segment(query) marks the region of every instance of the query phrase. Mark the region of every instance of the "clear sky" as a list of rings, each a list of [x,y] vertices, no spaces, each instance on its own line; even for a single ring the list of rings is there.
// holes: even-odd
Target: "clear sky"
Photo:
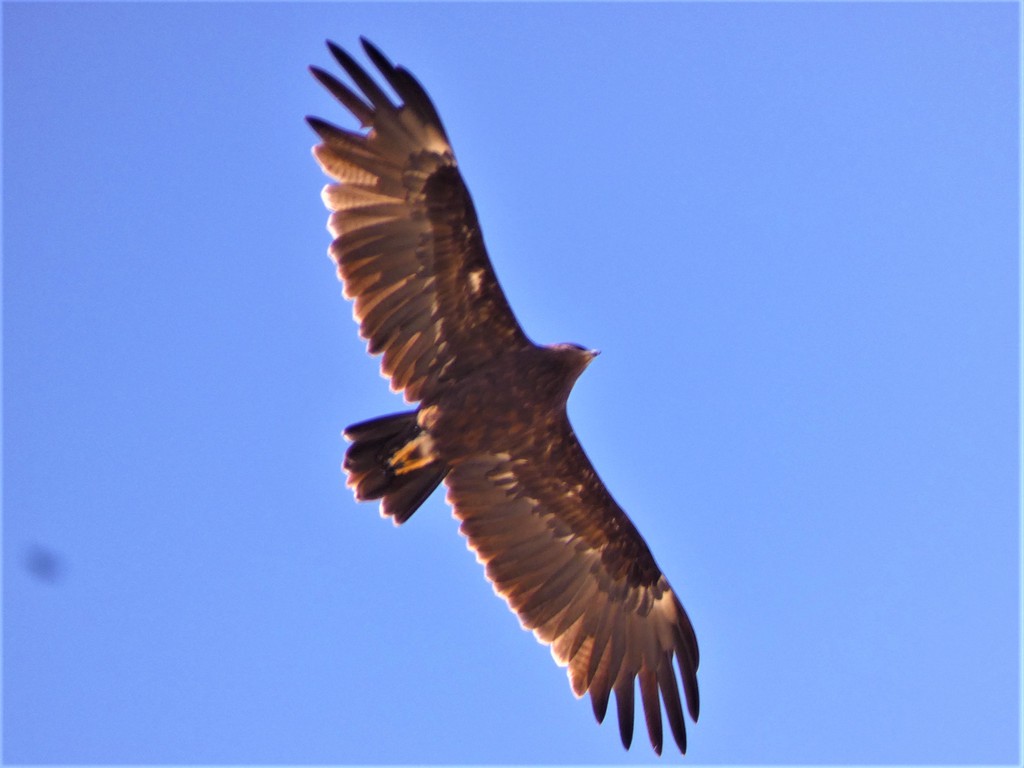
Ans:
[[[305,70],[312,63],[335,69],[322,41],[328,37],[353,50],[362,33],[418,76],[438,105],[477,205],[494,266],[525,329],[538,342],[574,341],[604,350],[571,397],[569,414],[598,471],[644,535],[691,616],[701,645],[701,721],[690,729],[689,763],[1017,763],[1020,738],[1018,436],[1019,7],[1015,4],[784,4],[760,5],[278,5],[5,4],[3,8],[3,758],[12,763],[639,763],[654,759],[639,726],[632,752],[622,751],[615,724],[595,725],[588,701],[574,701],[564,674],[492,592],[438,493],[400,530],[353,500],[340,472],[346,424],[403,408],[365,353],[333,272],[307,113],[355,126]]]

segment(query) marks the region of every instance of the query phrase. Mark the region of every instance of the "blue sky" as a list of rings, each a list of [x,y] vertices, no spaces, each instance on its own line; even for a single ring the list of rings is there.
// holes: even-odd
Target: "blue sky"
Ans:
[[[365,354],[331,266],[307,113],[343,122],[342,111],[306,72],[308,63],[332,67],[324,37],[353,49],[362,33],[416,74],[437,103],[477,206],[495,268],[525,329],[538,342],[574,341],[603,350],[570,399],[570,416],[599,473],[642,532],[692,617],[701,645],[701,721],[690,729],[689,763],[1015,763],[1020,760],[1019,310],[1019,8],[1014,4],[782,4],[755,5],[275,5],[6,4],[3,8],[3,758],[10,763],[646,763],[654,758],[642,736],[624,753],[614,724],[595,725],[588,702],[573,700],[564,674],[493,594],[438,493],[400,530],[352,499],[340,472],[344,425],[402,408]]]

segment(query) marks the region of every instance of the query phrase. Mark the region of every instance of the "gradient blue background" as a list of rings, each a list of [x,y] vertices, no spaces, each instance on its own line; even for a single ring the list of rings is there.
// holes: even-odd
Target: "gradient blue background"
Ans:
[[[331,66],[325,36],[352,48],[363,33],[418,76],[439,105],[478,208],[497,272],[526,330],[539,342],[572,340],[604,350],[575,390],[569,413],[599,472],[644,534],[691,615],[701,643],[702,720],[690,730],[690,763],[1015,763],[1019,761],[1018,268],[1018,7],[1014,4],[719,5],[4,5],[3,756],[8,762],[637,763],[654,759],[639,728],[633,751],[622,752],[615,724],[594,725],[589,702],[574,702],[564,674],[493,594],[438,493],[399,531],[353,500],[339,471],[345,424],[401,408],[364,352],[333,273],[306,113],[344,122],[342,111],[306,72],[308,63]]]

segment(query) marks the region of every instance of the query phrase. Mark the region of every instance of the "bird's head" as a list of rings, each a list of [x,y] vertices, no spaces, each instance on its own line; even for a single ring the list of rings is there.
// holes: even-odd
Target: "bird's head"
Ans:
[[[557,353],[558,357],[563,363],[565,367],[571,374],[571,380],[574,381],[601,352],[595,349],[590,349],[574,343],[558,343],[547,348]]]

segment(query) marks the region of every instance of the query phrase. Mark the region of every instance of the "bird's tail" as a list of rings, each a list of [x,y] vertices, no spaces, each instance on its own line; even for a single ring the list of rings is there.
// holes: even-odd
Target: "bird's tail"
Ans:
[[[389,415],[349,426],[344,433],[345,438],[353,442],[346,452],[343,467],[347,475],[347,484],[354,489],[357,501],[381,499],[381,511],[384,516],[392,517],[396,525],[404,523],[426,499],[446,476],[449,468],[435,455],[432,437],[417,423],[417,411]]]

